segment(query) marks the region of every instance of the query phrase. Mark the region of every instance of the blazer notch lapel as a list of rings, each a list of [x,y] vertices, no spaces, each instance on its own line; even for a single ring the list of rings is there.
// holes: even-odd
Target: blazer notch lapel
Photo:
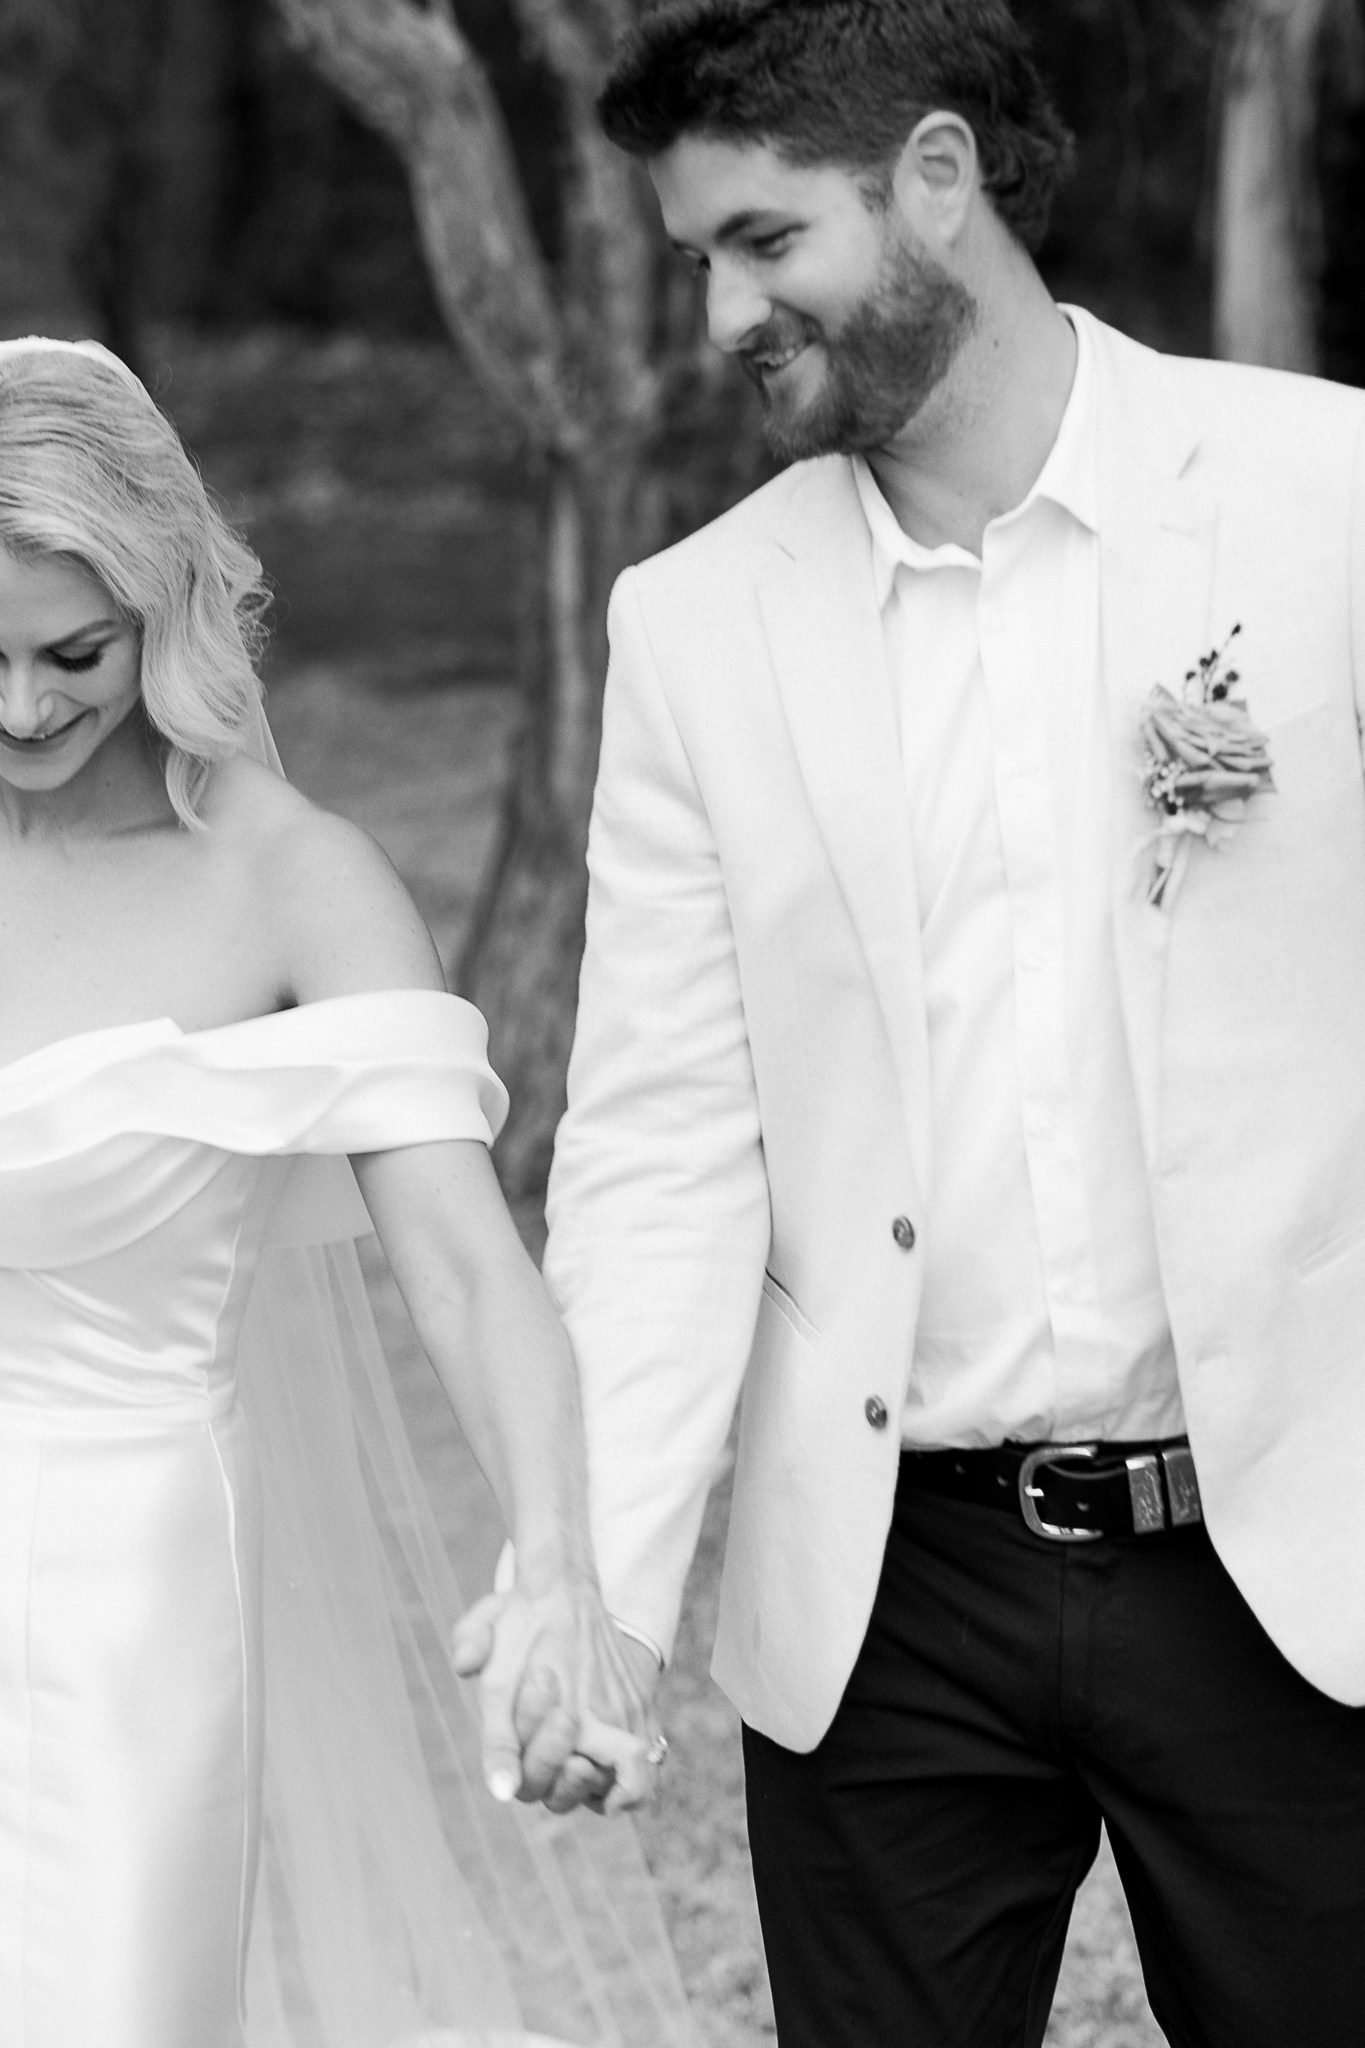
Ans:
[[[782,705],[811,807],[861,946],[890,1038],[913,1134],[926,1098],[927,1052],[918,910],[908,810],[894,707],[865,526],[848,464],[814,473],[797,528],[777,543],[759,586],[759,600]]]
[[[1197,441],[1171,384],[1171,365],[1130,343],[1132,362],[1107,361],[1101,402],[1107,430],[1102,445],[1100,534],[1102,663],[1111,739],[1113,804],[1113,922],[1121,995],[1146,1150],[1153,1165],[1159,1154],[1161,1029],[1173,905],[1157,911],[1145,900],[1156,820],[1141,788],[1139,733],[1144,701],[1157,683],[1179,695],[1187,672],[1212,643],[1219,623],[1212,616],[1217,519],[1214,501],[1185,475]],[[1113,389],[1121,369],[1123,390]]]

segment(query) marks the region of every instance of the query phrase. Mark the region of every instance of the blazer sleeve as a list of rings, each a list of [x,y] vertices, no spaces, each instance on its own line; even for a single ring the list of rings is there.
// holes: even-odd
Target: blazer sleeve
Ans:
[[[546,1277],[568,1327],[578,1363],[588,1439],[593,1530],[607,1604],[617,1618],[670,1653],[686,1576],[750,1351],[770,1233],[768,1196],[736,948],[718,850],[650,642],[638,571],[627,571],[612,596],[602,750],[589,838],[587,936],[566,1114],[559,1132],[549,1191]]]
[[[1362,763],[1365,768],[1365,411],[1362,411],[1355,441],[1351,488],[1348,574],[1351,606],[1350,637],[1352,676],[1355,697],[1357,724],[1362,740]]]

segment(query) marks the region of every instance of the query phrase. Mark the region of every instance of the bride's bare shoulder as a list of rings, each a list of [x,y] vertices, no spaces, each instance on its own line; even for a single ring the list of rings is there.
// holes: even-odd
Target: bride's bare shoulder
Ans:
[[[237,758],[215,765],[203,798],[204,823],[247,883],[273,935],[298,1000],[376,986],[442,985],[439,964],[430,936],[403,884],[383,851],[364,829],[320,807],[272,771],[249,759]]]
[[[328,815],[277,773],[247,756],[235,755],[212,764],[200,796],[199,812],[207,828],[225,843],[239,843],[242,849],[293,824],[300,824],[309,816],[320,818]]]
[[[236,755],[213,765],[200,796],[199,811],[215,852],[248,880],[259,868],[278,875],[286,874],[295,886],[305,880],[310,867],[339,859],[348,865],[383,862],[383,857],[367,833],[318,805],[274,771],[249,758]]]

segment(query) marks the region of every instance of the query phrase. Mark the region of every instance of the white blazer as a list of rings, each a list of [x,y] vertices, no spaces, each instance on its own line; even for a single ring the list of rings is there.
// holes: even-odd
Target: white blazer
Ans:
[[[714,1672],[748,1723],[796,1751],[814,1747],[831,1721],[865,1633],[889,1527],[932,1195],[927,1034],[910,831],[867,532],[846,460],[798,464],[704,531],[621,577],[615,597],[578,1030],[551,1188],[547,1273],[579,1357],[589,1438],[594,1527],[609,1606],[668,1650],[704,1503],[742,1386],[742,1414]],[[1188,1424],[1212,1540],[1242,1592],[1284,1654],[1317,1686],[1343,1701],[1365,1702],[1365,796],[1357,699],[1365,669],[1365,394],[1277,373],[1162,357],[1091,321],[1099,382],[1102,660],[1111,727],[1115,939],[1167,1300]],[[1136,774],[1139,705],[1157,680],[1172,686],[1236,621],[1248,708],[1271,739],[1276,787],[1221,852],[1197,846],[1171,911],[1147,906],[1137,848],[1153,827]]]

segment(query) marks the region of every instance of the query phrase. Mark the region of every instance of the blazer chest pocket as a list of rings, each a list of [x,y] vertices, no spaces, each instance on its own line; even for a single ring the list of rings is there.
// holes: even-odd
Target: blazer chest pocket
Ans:
[[[809,1346],[818,1342],[818,1332],[802,1311],[793,1297],[770,1272],[765,1271],[762,1286],[763,1298],[770,1308],[786,1322],[792,1331]]]

